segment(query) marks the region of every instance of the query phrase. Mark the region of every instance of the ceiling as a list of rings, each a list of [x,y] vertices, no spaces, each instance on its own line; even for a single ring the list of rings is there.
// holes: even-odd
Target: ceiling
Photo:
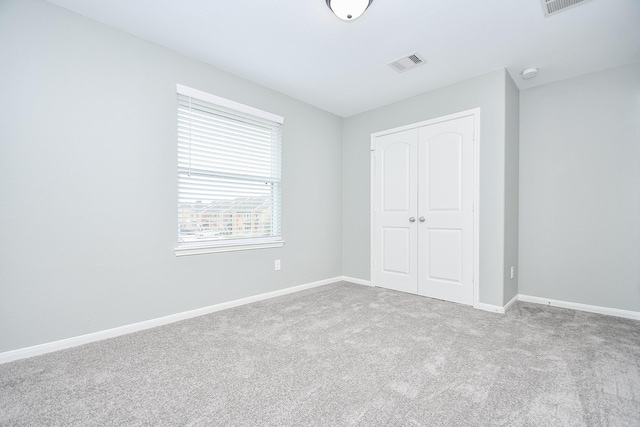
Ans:
[[[501,68],[507,69],[521,90],[531,87],[640,60],[640,0],[591,0],[545,19],[540,0],[374,0],[369,9],[357,21],[347,22],[337,19],[322,0],[47,0],[55,4],[176,51],[341,116],[346,117]],[[428,63],[400,74],[386,64],[417,51]],[[539,77],[525,81],[520,76],[521,69],[539,66]]]

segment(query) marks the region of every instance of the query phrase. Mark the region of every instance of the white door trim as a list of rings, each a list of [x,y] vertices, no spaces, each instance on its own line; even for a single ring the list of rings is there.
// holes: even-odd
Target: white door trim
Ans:
[[[456,113],[378,132],[371,134],[370,150],[371,150],[370,162],[371,166],[370,185],[370,269],[371,285],[376,286],[376,281],[374,263],[374,215],[373,206],[374,202],[375,165],[375,160],[374,155],[376,138],[382,136],[403,131],[470,116],[474,116],[474,210],[473,214],[474,232],[474,244],[473,255],[474,259],[473,276],[473,307],[479,308],[480,304],[479,299],[479,238],[479,226],[480,208],[479,203],[480,179],[480,107]]]

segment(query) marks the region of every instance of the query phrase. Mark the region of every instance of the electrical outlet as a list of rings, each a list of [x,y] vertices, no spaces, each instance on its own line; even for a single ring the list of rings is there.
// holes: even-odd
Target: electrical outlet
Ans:
[[[511,267],[510,273],[511,279],[514,279],[515,273],[515,268],[516,267],[512,266]]]
[[[275,260],[275,270],[278,271],[281,269],[281,264],[280,260]]]

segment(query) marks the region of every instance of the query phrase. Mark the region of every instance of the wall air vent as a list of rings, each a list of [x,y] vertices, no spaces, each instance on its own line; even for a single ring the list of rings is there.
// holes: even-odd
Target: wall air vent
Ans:
[[[426,62],[418,53],[414,53],[387,64],[397,71],[401,73],[410,69],[426,63]]]
[[[545,17],[555,14],[586,2],[591,0],[541,0],[543,10]]]

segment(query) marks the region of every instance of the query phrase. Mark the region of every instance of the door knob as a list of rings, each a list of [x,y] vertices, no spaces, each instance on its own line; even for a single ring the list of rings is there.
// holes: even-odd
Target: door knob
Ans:
[[[421,222],[425,222],[425,217],[420,217],[419,220]]]
[[[413,223],[416,221],[416,218],[414,217],[410,217],[409,220],[412,224]]]

